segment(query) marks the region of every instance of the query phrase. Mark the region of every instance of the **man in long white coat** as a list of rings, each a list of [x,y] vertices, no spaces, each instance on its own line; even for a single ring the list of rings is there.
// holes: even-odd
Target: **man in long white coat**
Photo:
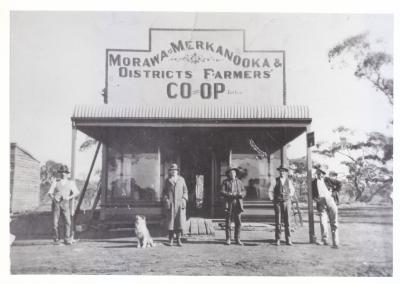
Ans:
[[[163,190],[163,195],[164,209],[166,212],[168,232],[169,232],[169,243],[171,247],[173,245],[174,237],[174,233],[176,234],[178,246],[182,246],[181,238],[183,233],[183,228],[186,221],[186,207],[188,199],[188,192],[187,188],[186,183],[183,177],[179,175],[179,168],[177,164],[172,164],[169,170],[169,178],[166,179],[165,184]]]

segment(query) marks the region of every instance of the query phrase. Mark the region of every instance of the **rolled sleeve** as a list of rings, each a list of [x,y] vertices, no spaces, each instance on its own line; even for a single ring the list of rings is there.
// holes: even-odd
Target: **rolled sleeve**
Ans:
[[[244,186],[242,182],[240,182],[240,195],[243,199],[246,195],[246,191]]]
[[[222,184],[220,194],[221,192],[221,195],[225,197],[228,196],[226,181],[225,180]]]
[[[50,188],[48,192],[49,195],[53,195],[54,193],[54,191],[56,187],[57,182],[55,181],[54,180],[51,184]]]
[[[183,180],[183,196],[182,198],[186,200],[187,202],[188,200],[188,191],[187,186],[185,180]]]
[[[70,187],[74,197],[79,195],[80,193],[80,192],[77,187],[75,182],[74,181],[70,181]]]
[[[273,200],[273,194],[274,188],[276,184],[276,183],[275,179],[272,179],[268,192],[268,197],[269,195],[270,200]]]
[[[289,184],[290,196],[294,196],[295,192],[295,189],[293,184],[292,181],[289,180]]]

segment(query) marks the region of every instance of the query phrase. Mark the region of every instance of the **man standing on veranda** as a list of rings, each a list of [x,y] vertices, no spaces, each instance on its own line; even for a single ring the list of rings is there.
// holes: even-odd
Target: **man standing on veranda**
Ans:
[[[58,228],[60,216],[63,216],[64,221],[65,233],[64,244],[69,245],[73,243],[71,232],[71,217],[69,201],[79,195],[79,192],[74,181],[68,179],[68,174],[70,173],[67,166],[61,166],[57,172],[57,177],[52,183],[48,193],[52,201],[53,225],[53,236],[54,244],[61,244]]]
[[[279,175],[277,178],[272,180],[270,187],[268,192],[270,200],[273,200],[275,215],[275,243],[278,247],[280,245],[280,241],[282,228],[282,216],[284,221],[286,245],[293,245],[292,241],[291,243],[290,224],[289,215],[291,211],[291,198],[294,194],[295,190],[291,180],[288,178],[288,174],[289,170],[281,165],[278,169]]]

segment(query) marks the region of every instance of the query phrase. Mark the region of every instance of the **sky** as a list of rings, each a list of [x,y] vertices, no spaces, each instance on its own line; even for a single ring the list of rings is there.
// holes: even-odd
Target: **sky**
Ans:
[[[315,132],[316,141],[324,140],[331,141],[338,139],[331,130],[341,124],[354,129],[360,140],[366,132],[377,131],[391,135],[392,130],[388,122],[393,119],[392,108],[386,98],[372,87],[369,82],[355,78],[351,68],[334,68],[328,61],[328,50],[347,37],[368,31],[372,42],[379,41],[377,49],[393,54],[393,19],[391,15],[335,14],[204,14],[194,13],[176,14],[112,12],[12,12],[10,26],[10,140],[24,147],[43,163],[50,159],[70,165],[71,147],[71,117],[75,104],[102,104],[101,90],[104,86],[106,48],[146,48],[148,27],[203,28],[244,28],[246,32],[247,49],[284,49],[286,53],[287,99],[289,104],[308,105],[313,121],[310,129]],[[305,137],[301,136],[290,144],[288,151],[289,159],[306,155]],[[93,151],[77,153],[77,174],[83,176],[89,167]],[[86,136],[79,133],[77,146]]]

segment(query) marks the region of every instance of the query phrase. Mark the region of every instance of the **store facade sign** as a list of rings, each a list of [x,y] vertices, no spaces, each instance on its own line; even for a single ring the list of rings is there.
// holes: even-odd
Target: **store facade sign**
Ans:
[[[281,50],[249,50],[246,46],[245,30],[198,30],[176,29],[149,29],[148,49],[106,49],[106,83],[107,103],[116,104],[154,105],[193,104],[205,105],[214,104],[230,105],[235,104],[285,104],[285,52]]]

